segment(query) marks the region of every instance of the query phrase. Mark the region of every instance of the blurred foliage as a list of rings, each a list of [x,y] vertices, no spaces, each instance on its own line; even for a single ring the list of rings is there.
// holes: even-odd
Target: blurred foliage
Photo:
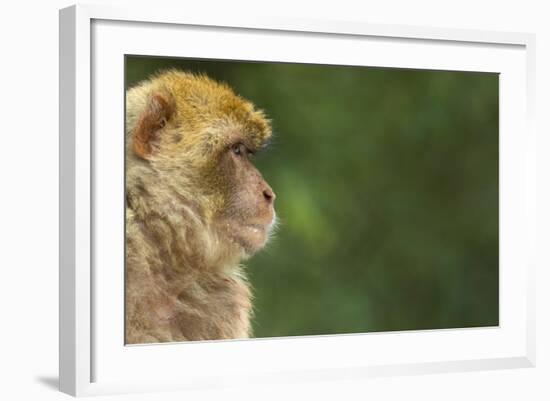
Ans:
[[[499,138],[498,133],[498,75],[486,73],[201,60],[128,56],[126,60],[126,83],[130,86],[159,70],[172,67],[206,74],[231,85],[237,92],[265,110],[273,122],[275,136],[272,146],[256,159],[258,167],[277,194],[276,209],[282,225],[268,248],[247,262],[250,279],[255,289],[255,335],[260,337],[485,326],[498,325],[499,212],[498,181]]]

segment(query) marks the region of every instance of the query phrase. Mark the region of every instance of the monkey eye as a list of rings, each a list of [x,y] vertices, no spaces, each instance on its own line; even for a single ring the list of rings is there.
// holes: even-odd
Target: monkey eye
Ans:
[[[237,143],[231,146],[232,153],[233,152],[235,155],[240,156],[246,155],[250,155],[253,153],[242,143]]]

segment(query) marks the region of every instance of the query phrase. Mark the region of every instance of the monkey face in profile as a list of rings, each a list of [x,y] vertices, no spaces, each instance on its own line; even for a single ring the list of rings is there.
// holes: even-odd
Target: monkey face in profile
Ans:
[[[229,140],[229,146],[223,146],[219,153],[219,161],[216,167],[216,176],[225,177],[221,180],[226,182],[221,191],[220,197],[225,206],[217,212],[215,219],[221,230],[233,241],[241,246],[247,256],[264,247],[275,221],[274,203],[275,194],[252,163],[251,159],[256,151],[254,145],[237,133],[236,135]]]
[[[274,201],[275,193],[252,163],[253,154],[265,146],[271,135],[270,125],[262,111],[256,110],[252,104],[235,94],[228,86],[213,81],[206,77],[170,70],[129,91],[127,97],[127,123],[131,128],[131,164],[138,165],[137,174],[130,174],[127,187],[130,198],[145,194],[157,201],[155,205],[149,203],[148,208],[158,208],[157,212],[170,213],[171,203],[181,202],[203,223],[215,238],[210,238],[208,248],[224,255],[245,258],[253,254],[264,246],[275,221]],[[145,179],[139,173],[146,174],[149,178]]]

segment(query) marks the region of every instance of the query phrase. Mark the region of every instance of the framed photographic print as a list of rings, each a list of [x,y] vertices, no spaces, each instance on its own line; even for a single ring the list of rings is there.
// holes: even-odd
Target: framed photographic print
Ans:
[[[534,237],[534,135],[530,127],[532,107],[534,40],[532,35],[338,22],[216,17],[97,6],[73,6],[60,12],[60,389],[74,395],[201,388],[244,384],[534,366],[533,274],[530,248]]]

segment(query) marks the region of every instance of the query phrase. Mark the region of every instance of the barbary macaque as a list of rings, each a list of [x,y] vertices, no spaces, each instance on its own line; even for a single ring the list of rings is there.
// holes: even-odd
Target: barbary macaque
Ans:
[[[126,92],[126,226],[125,331],[127,344],[179,341],[246,338],[251,336],[252,293],[241,263],[265,246],[277,218],[274,209],[275,193],[252,163],[252,155],[266,145],[271,136],[270,124],[264,113],[248,101],[235,94],[232,89],[205,76],[172,70],[155,75]]]

